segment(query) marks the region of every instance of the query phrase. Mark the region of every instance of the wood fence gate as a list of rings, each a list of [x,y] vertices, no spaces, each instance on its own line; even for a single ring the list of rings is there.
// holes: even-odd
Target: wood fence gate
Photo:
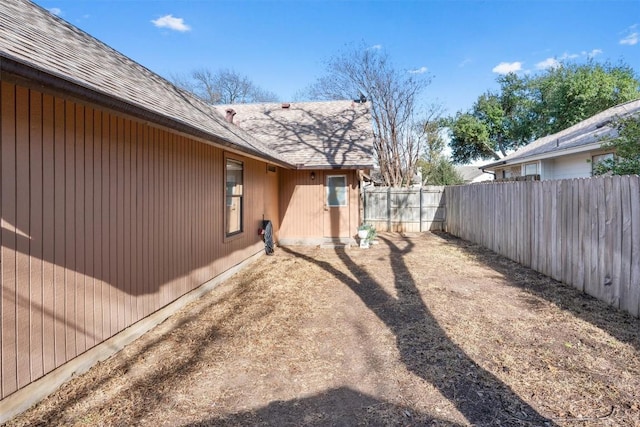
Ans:
[[[364,213],[363,217],[365,223],[373,225],[379,231],[408,232],[435,231],[441,231],[445,229],[446,210],[443,186],[428,186],[419,188],[365,187],[362,192]]]

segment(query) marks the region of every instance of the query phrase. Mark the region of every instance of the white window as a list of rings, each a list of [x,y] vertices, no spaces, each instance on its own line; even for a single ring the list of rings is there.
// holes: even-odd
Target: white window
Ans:
[[[327,176],[326,187],[326,205],[334,207],[339,206],[347,206],[347,182],[346,175],[334,175],[332,176]]]
[[[239,161],[227,158],[226,162],[225,179],[226,183],[225,190],[225,231],[227,237],[242,232],[243,223],[242,219],[243,203],[243,163]]]
[[[524,164],[524,175],[526,176],[533,175],[537,175],[539,174],[538,169],[538,164],[537,162],[535,163]]]

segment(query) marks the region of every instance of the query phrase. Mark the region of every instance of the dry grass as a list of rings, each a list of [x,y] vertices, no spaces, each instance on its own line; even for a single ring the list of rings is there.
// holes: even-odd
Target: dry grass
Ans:
[[[384,234],[372,249],[331,250],[315,248],[278,249],[275,256],[262,259],[105,362],[73,380],[37,406],[11,422],[10,426],[39,425],[374,425],[640,426],[640,321],[474,245],[444,235],[426,234],[411,236]]]

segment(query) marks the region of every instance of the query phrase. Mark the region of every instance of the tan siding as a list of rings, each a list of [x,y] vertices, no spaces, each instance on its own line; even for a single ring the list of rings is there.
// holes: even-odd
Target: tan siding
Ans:
[[[65,334],[65,361],[75,357],[77,353],[76,348],[75,330],[77,326],[76,321],[76,276],[75,239],[76,235],[75,222],[75,175],[74,171],[75,163],[75,110],[73,102],[66,102],[64,110],[65,117],[64,130],[64,155],[63,172],[64,180],[61,185],[64,189],[64,232],[62,236],[65,260],[64,281],[64,289],[65,313],[64,318],[65,324],[64,328]]]
[[[43,163],[42,142],[43,138],[42,131],[42,95],[38,93],[31,93],[29,119],[30,126],[29,137],[30,160],[29,177],[32,187],[30,194],[30,233],[31,239],[30,258],[30,331],[31,375],[35,378],[43,376],[43,355],[42,351],[43,329],[43,215],[43,189],[42,185]]]
[[[353,236],[357,234],[357,228],[360,224],[360,205],[359,184],[358,175],[357,171],[350,171],[350,185],[349,216],[349,235]]]
[[[310,179],[310,171],[295,171],[283,170],[280,179],[281,188],[280,223],[280,238],[292,238],[323,237],[323,198],[324,182],[322,173],[316,173],[315,181]]]
[[[100,323],[100,333],[97,339],[104,340],[110,336],[111,313],[110,298],[111,290],[109,285],[110,275],[110,266],[109,262],[110,252],[109,232],[110,218],[109,206],[110,200],[110,183],[109,179],[110,167],[110,147],[109,142],[110,136],[110,118],[108,114],[102,113],[100,118],[101,122],[100,151],[99,155],[101,162],[94,162],[96,169],[102,171],[99,175],[100,186],[96,186],[100,191],[100,209],[96,211],[96,224],[99,228],[98,238],[100,243],[98,259],[100,263],[100,269],[101,287],[100,298],[98,302],[101,308],[102,316],[97,319]]]
[[[15,88],[11,85],[2,83],[0,94],[2,98],[1,108],[2,132],[2,138],[0,142],[2,149],[1,158],[1,188],[2,230],[1,266],[2,272],[2,333],[1,337],[2,353],[2,363],[1,376],[3,396],[14,392],[17,388],[16,315],[16,196],[16,149]]]
[[[43,372],[49,372],[55,368],[55,291],[54,264],[55,248],[54,244],[55,216],[55,204],[54,143],[54,100],[52,96],[43,95],[42,124],[42,165],[43,169],[42,178],[42,213],[43,227],[42,231],[43,247],[43,286],[42,309],[44,314],[43,321],[42,342],[43,362]]]
[[[64,129],[65,123],[64,100],[55,99],[54,126],[55,131],[54,140],[54,211],[54,278],[55,294],[54,298],[55,346],[55,366],[60,366],[66,359],[65,322],[65,240],[64,234],[65,228],[65,175],[65,146]]]
[[[135,148],[133,151],[135,154],[135,160],[132,165],[135,177],[134,181],[135,191],[135,196],[132,202],[134,207],[133,209],[135,214],[134,223],[133,251],[135,259],[135,272],[133,275],[133,282],[136,286],[136,315],[135,319],[139,319],[145,317],[145,311],[146,293],[147,289],[144,278],[143,267],[143,254],[145,253],[143,247],[144,241],[143,192],[144,187],[143,172],[143,159],[145,134],[143,133],[145,126],[136,123],[135,130]]]
[[[264,203],[265,219],[271,220],[276,240],[279,234],[280,223],[280,219],[278,215],[279,207],[279,192],[278,181],[280,171],[279,167],[275,172],[268,172],[265,167],[265,173],[266,187],[264,199]]]
[[[17,106],[16,111],[16,230],[17,234],[16,241],[16,296],[17,304],[16,308],[17,372],[18,388],[22,387],[30,382],[30,369],[28,357],[21,357],[20,355],[30,354],[29,321],[30,276],[29,257],[30,250],[29,195],[29,94],[27,89],[17,88],[16,93]]]
[[[85,229],[85,196],[84,191],[85,181],[84,170],[85,128],[86,124],[84,107],[76,105],[75,110],[76,135],[75,138],[75,159],[74,163],[75,173],[75,188],[72,190],[75,195],[75,222],[73,227],[76,231],[76,235],[73,243],[75,247],[76,266],[75,271],[76,290],[75,295],[75,312],[76,326],[75,330],[76,350],[76,354],[80,354],[86,350],[86,331],[87,323],[85,313],[86,287],[84,271],[86,271],[85,258],[85,244],[86,240]]]
[[[85,299],[84,303],[85,321],[85,348],[88,349],[95,345],[95,317],[94,313],[95,307],[94,303],[97,280],[95,280],[94,263],[94,243],[95,239],[93,235],[94,211],[94,175],[93,164],[94,142],[94,110],[90,108],[85,108],[85,135],[84,156],[80,161],[84,162],[84,198],[83,215],[85,216],[84,229],[85,240],[84,245]]]
[[[359,203],[357,171],[315,171],[315,179],[311,180],[311,171],[307,170],[290,171],[282,169],[279,173],[280,191],[280,204],[279,239],[318,239],[324,237],[331,232],[339,233],[344,236],[354,236],[359,222]],[[324,208],[325,200],[325,190],[324,186],[328,175],[346,175],[349,183],[348,206],[342,210],[341,217],[337,219],[341,224],[334,230],[324,230],[325,212]]]
[[[263,217],[278,218],[278,176],[265,178],[266,163],[233,155],[245,164],[244,233],[225,243],[223,224],[224,199],[223,190],[224,153],[220,149],[105,111],[2,82],[1,90],[2,138],[0,149],[0,210],[2,217],[0,278],[2,287],[2,322],[0,326],[1,397],[5,397],[193,289],[264,248],[257,231]]]

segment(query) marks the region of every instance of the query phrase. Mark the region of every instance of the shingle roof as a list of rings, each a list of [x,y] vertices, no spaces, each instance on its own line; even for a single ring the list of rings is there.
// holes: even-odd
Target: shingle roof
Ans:
[[[272,160],[282,165],[287,165],[278,154],[251,135],[229,124],[210,106],[186,92],[179,89],[161,77],[84,32],[27,0],[1,0],[0,5],[0,64],[4,70],[10,69],[15,70],[28,69],[37,71],[33,76],[45,78],[51,76],[55,79],[70,83],[72,88],[81,88],[103,99],[117,100],[119,104],[131,106],[133,112],[146,112],[165,119],[182,130],[215,143],[227,145],[249,154]]]
[[[612,123],[615,119],[627,117],[631,115],[640,113],[640,99],[621,104],[610,108],[557,133],[538,139],[505,157],[498,162],[494,162],[484,167],[488,167],[508,163],[518,163],[534,156],[554,157],[562,155],[562,151],[600,142],[603,138],[615,136],[617,131]]]
[[[460,166],[456,166],[455,168],[465,182],[472,182],[477,178],[485,174],[480,168],[479,166],[469,165],[464,165]]]
[[[223,116],[228,108],[232,108],[236,113],[233,122],[267,144],[289,162],[305,168],[360,168],[373,166],[373,134],[368,104],[350,101],[331,101],[282,104],[278,103],[224,105],[216,106]]]

